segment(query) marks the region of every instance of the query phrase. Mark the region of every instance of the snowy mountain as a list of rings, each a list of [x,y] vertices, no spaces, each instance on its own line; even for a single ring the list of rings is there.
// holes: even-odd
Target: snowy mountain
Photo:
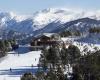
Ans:
[[[73,31],[76,30],[78,30],[82,32],[86,32],[85,33],[89,31],[90,28],[95,27],[100,27],[100,20],[97,20],[86,17],[87,18],[83,18],[72,21],[68,22],[64,24],[63,23],[63,27],[64,31],[65,29]]]
[[[75,19],[78,18],[79,14],[75,12],[70,11],[72,10],[65,9],[61,9],[52,8],[48,9],[45,9],[41,11],[34,13],[34,14],[27,17],[28,16],[18,15],[12,12],[8,13],[10,12],[0,12],[0,30],[12,30],[20,32],[24,33],[23,32],[29,33],[36,30],[40,29],[44,27],[50,23],[54,22],[54,21],[58,22],[57,21],[63,22],[62,23],[70,21]]]
[[[75,10],[63,8],[47,8],[49,9],[45,9],[41,11],[37,12],[32,15],[19,15],[12,12],[8,13],[10,12],[0,12],[0,36],[2,37],[4,35],[8,36],[11,36],[11,33],[10,35],[8,34],[12,32],[11,31],[15,32],[13,36],[18,35],[18,36],[22,36],[21,34],[28,36],[33,35],[34,35],[45,32],[57,32],[65,30],[63,29],[75,30],[73,29],[78,29],[84,32],[85,29],[85,31],[90,27],[99,26],[100,12],[100,11],[94,11],[96,12],[90,11],[89,12],[78,10],[77,11]]]

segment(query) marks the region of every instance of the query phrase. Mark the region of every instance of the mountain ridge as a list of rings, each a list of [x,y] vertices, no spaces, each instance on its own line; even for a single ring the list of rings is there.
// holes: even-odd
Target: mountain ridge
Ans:
[[[67,29],[70,30],[75,30],[77,29],[83,31],[85,30],[83,29],[88,30],[88,26],[89,28],[91,27],[95,27],[100,25],[100,21],[99,17],[100,17],[99,13],[100,13],[99,11],[91,12],[77,11],[64,8],[47,8],[49,9],[45,9],[38,12],[34,13],[34,15],[27,16],[23,15],[18,15],[12,12],[10,13],[4,12],[6,13],[0,12],[0,30],[1,36],[0,34],[1,38],[2,36],[6,31],[6,35],[10,36],[9,35],[8,33],[11,31],[14,31],[16,33],[25,34],[29,36],[33,36],[40,33],[47,32],[59,32]]]

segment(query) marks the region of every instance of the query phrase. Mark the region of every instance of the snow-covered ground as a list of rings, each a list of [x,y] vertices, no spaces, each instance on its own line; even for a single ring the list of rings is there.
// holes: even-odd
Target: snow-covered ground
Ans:
[[[20,80],[20,78],[22,75],[23,74],[26,72],[30,72],[35,73],[37,69],[37,65],[39,61],[39,56],[40,58],[41,51],[29,51],[29,47],[28,49],[29,46],[25,45],[27,46],[20,46],[20,48],[18,50],[10,52],[9,53],[7,56],[1,59],[0,60],[0,80]],[[94,52],[98,50],[100,50],[100,44],[96,44],[86,43],[74,41],[79,38],[75,38],[71,37],[73,38],[69,37],[71,38],[62,38],[62,39],[64,42],[72,44],[77,46],[80,50],[82,54],[86,54],[84,53],[91,51],[89,52]],[[33,64],[33,68],[32,66]],[[11,67],[11,71],[10,69]]]
[[[89,43],[77,42],[73,42],[73,45],[77,46],[80,50],[82,55],[87,54],[87,52],[92,52],[90,53],[95,52],[99,50],[100,50],[100,44],[95,44]]]
[[[77,37],[76,38],[74,37],[68,37],[66,38],[62,38],[63,41],[67,44],[68,44],[67,47],[71,44],[77,46],[80,50],[82,55],[87,54],[87,52],[95,52],[99,50],[100,50],[100,44],[98,44],[88,43],[88,39],[87,42],[81,42],[83,41],[78,42],[77,40],[81,38]]]
[[[16,51],[18,52],[14,54],[14,52],[9,52],[9,53],[0,63],[0,80],[20,80],[20,76],[26,72],[30,72],[34,73],[37,69],[37,66],[41,52],[42,51],[31,51],[29,52],[25,49],[28,49],[28,47],[24,48],[26,47],[20,47],[20,49]],[[21,49],[23,51],[24,50],[28,52],[22,53],[20,53]],[[33,64],[33,68],[32,66]],[[11,67],[11,71],[10,69]]]

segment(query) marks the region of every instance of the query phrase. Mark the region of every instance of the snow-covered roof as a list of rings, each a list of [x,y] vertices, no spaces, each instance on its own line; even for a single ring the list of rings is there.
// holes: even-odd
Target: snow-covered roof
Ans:
[[[50,37],[53,35],[57,34],[55,33],[41,33],[43,34],[36,35],[35,38],[39,38],[43,36]]]
[[[56,33],[43,33],[44,36],[50,37]]]

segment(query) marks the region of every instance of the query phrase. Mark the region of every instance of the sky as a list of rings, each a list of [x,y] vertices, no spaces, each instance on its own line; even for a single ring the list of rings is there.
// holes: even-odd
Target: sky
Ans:
[[[69,8],[76,9],[91,10],[99,10],[100,8],[100,0],[0,0],[0,11],[8,11],[6,12],[10,11],[15,12],[22,14],[31,14],[37,11],[42,10],[48,8]]]

